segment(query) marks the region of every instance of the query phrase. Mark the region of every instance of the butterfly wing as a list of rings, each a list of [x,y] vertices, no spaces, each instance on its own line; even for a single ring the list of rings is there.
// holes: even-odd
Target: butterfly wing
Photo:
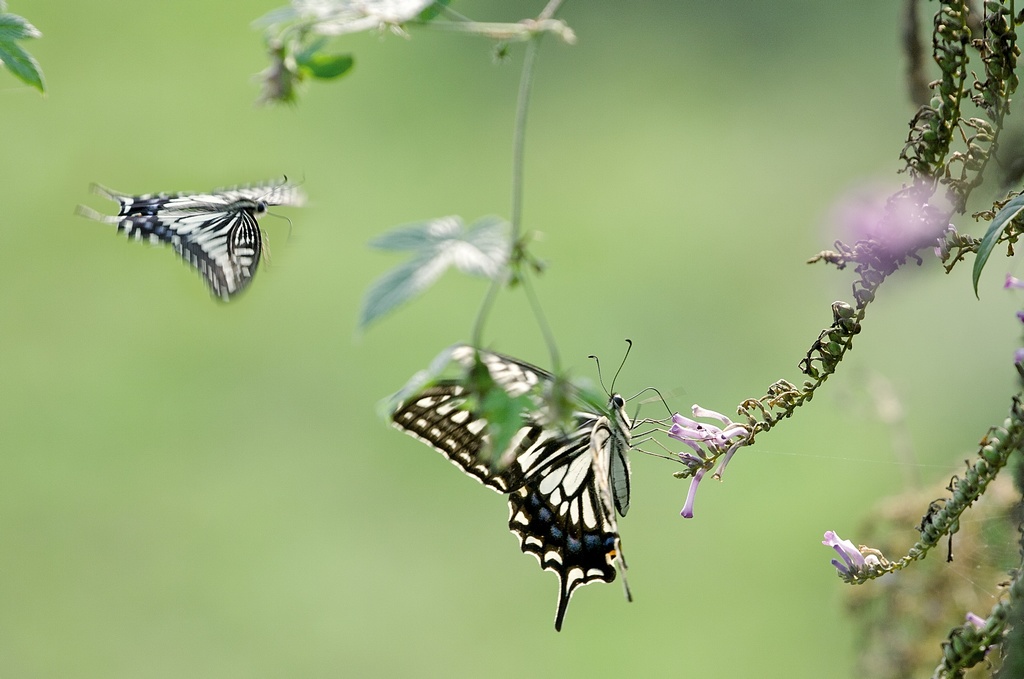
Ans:
[[[298,187],[285,181],[281,182],[251,186],[223,189],[213,192],[211,195],[228,203],[239,201],[246,201],[261,202],[267,206],[280,206],[299,207],[305,204],[305,195]]]
[[[512,460],[506,468],[495,471],[481,454],[488,442],[488,421],[461,406],[466,402],[466,389],[456,380],[444,380],[425,389],[398,407],[392,416],[395,426],[435,448],[467,474],[495,490],[509,494],[509,527],[519,540],[522,551],[536,556],[542,568],[556,573],[560,583],[555,625],[559,631],[571,596],[578,587],[597,581],[610,582],[616,577],[616,565],[624,569],[614,507],[628,508],[629,469],[625,454],[629,444],[629,421],[617,405],[611,416],[582,410],[574,414],[575,427],[568,433],[545,423],[551,421],[541,399],[535,401],[535,410],[523,413],[524,424],[498,459]],[[513,397],[535,392],[537,388],[554,379],[549,373],[511,357],[480,351],[479,356],[494,381]],[[457,347],[451,356],[467,367],[472,365],[474,350],[470,347]]]
[[[506,493],[522,484],[522,479],[511,466],[503,470],[493,470],[487,460],[481,457],[487,443],[487,421],[468,410],[460,408],[467,400],[467,391],[460,383],[453,380],[443,380],[424,390],[399,407],[392,415],[393,424],[399,429],[417,438],[438,451],[465,473],[498,492]],[[531,437],[527,433],[522,442],[528,445]]]
[[[251,283],[263,250],[262,236],[256,217],[272,205],[301,206],[305,200],[298,188],[285,183],[235,188],[200,194],[191,193],[127,195],[97,185],[93,186],[94,191],[120,204],[117,216],[106,216],[79,205],[78,214],[115,225],[130,238],[170,244],[180,256],[203,276],[214,295],[227,302]]]
[[[612,439],[603,437],[610,429],[607,417],[578,413],[578,429],[570,435],[553,436],[530,453],[536,457],[526,483],[509,496],[509,528],[519,539],[522,550],[535,556],[543,569],[552,571],[559,577],[559,592],[555,623],[556,630],[560,631],[570,598],[578,587],[598,581],[611,582],[616,578],[616,565],[625,570],[609,484],[608,463]]]

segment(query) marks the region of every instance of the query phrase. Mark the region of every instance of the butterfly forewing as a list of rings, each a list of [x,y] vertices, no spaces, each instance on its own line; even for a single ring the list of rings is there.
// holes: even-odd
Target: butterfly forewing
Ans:
[[[252,280],[261,257],[264,245],[257,218],[270,205],[300,206],[305,199],[297,188],[286,183],[236,188],[202,194],[179,193],[132,196],[94,185],[96,192],[119,203],[120,209],[117,216],[106,216],[80,205],[79,214],[115,225],[130,238],[158,243],[169,243],[181,257],[203,276],[214,295],[226,302],[246,288]]]
[[[399,407],[392,416],[395,426],[426,443],[440,452],[463,471],[498,492],[507,493],[513,487],[521,483],[521,479],[515,476],[515,469],[493,470],[487,460],[481,459],[481,453],[487,444],[486,421],[463,408],[467,397],[465,388],[458,382],[446,380],[429,387]]]
[[[488,444],[488,422],[465,407],[468,393],[460,380],[441,380],[398,405],[392,416],[395,426],[435,448],[466,473],[495,490],[509,494],[509,529],[518,537],[522,551],[534,555],[544,569],[555,571],[560,583],[555,625],[560,630],[570,597],[578,587],[597,581],[610,582],[616,578],[616,565],[624,570],[614,510],[624,514],[629,504],[629,469],[626,454],[630,441],[630,424],[622,408],[622,398],[614,395],[609,412],[592,412],[580,397],[572,428],[566,431],[549,413],[539,393],[555,379],[551,374],[514,358],[461,346],[452,351],[452,357],[469,370],[478,355],[494,382],[511,396],[532,395],[533,408],[522,413],[523,425],[497,459],[510,461],[507,467],[495,471],[482,455]]]

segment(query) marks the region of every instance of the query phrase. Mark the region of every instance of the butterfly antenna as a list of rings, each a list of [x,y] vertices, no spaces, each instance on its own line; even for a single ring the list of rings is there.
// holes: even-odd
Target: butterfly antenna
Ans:
[[[632,347],[632,341],[628,338],[625,340],[628,344],[627,349],[622,361],[613,378],[611,385],[612,390],[614,390],[614,386],[618,376],[622,368],[623,367]],[[587,357],[596,361],[599,380],[603,389],[609,394],[614,393],[604,385],[600,362],[597,356],[592,354]]]
[[[612,392],[614,392],[614,386],[618,376],[625,364],[633,345],[632,341],[626,337],[625,341],[627,342],[627,349],[623,357],[622,361],[613,378],[611,386]]]
[[[600,383],[602,387],[606,394],[610,394],[603,381],[603,379],[600,362],[599,358],[595,355],[592,354],[587,356],[589,357],[587,358],[595,360],[596,365]]]

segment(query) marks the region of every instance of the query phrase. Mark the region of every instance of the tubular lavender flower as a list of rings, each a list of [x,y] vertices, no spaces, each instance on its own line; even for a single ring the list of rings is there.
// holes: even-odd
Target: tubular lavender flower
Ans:
[[[965,621],[973,625],[976,629],[980,630],[984,628],[986,624],[986,620],[972,612],[968,612],[965,617]]]
[[[707,470],[703,468],[698,468],[691,481],[683,508],[680,513],[683,518],[693,518],[693,508],[697,487],[704,476]]]
[[[837,559],[832,559],[831,563],[839,572],[841,576],[848,577],[865,566],[866,562],[864,557],[851,541],[842,539],[832,530],[825,532],[822,544],[833,548],[842,558],[842,562]]]
[[[692,479],[681,515],[685,518],[692,518],[694,500],[697,487],[704,476],[718,458],[722,457],[722,461],[714,474],[715,479],[720,479],[725,467],[737,449],[749,441],[750,432],[747,427],[734,423],[727,417],[715,411],[705,409],[696,404],[692,406],[693,416],[719,420],[725,427],[702,423],[677,413],[672,416],[672,425],[667,431],[668,436],[682,442],[691,448],[694,452],[679,453],[680,459],[689,469]]]

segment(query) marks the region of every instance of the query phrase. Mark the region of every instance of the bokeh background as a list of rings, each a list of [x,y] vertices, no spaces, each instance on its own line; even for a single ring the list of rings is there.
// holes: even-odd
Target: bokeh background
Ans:
[[[878,498],[954,474],[988,425],[1002,420],[1013,385],[1016,298],[999,289],[1005,260],[994,260],[975,301],[964,269],[947,278],[935,260],[902,272],[883,288],[849,359],[812,404],[733,462],[723,483],[704,482],[693,521],[678,517],[687,487],[663,461],[634,454],[633,507],[620,525],[635,602],[627,605],[618,582],[579,589],[560,635],[552,630],[557,581],[517,548],[502,500],[378,418],[374,406],[447,345],[468,338],[485,284],[451,274],[423,298],[359,336],[353,327],[363,290],[399,258],[367,249],[368,239],[396,225],[444,215],[508,215],[512,121],[522,48],[497,65],[485,40],[417,29],[409,40],[391,35],[351,35],[338,47],[356,54],[356,69],[340,82],[311,85],[295,107],[253,107],[266,57],[250,22],[276,6],[274,2],[9,3],[45,34],[27,46],[42,64],[50,91],[45,98],[0,72],[0,643],[0,677],[271,677],[852,676],[858,641],[820,535],[829,528],[855,539],[859,520]],[[551,265],[537,286],[565,359],[577,376],[595,376],[587,353],[616,364],[628,336],[636,343],[618,388],[660,387],[682,412],[695,402],[726,413],[779,378],[800,379],[796,364],[830,317],[832,300],[848,299],[852,274],[803,263],[835,238],[834,207],[865,185],[900,181],[898,155],[911,117],[898,42],[898,2],[790,0],[764,5],[665,0],[640,3],[567,3],[560,15],[579,33],[575,48],[546,39],[538,65],[527,147],[526,228],[541,232],[533,251]],[[245,296],[223,306],[171,251],[125,242],[109,227],[73,216],[76,203],[111,209],[87,190],[93,181],[127,192],[198,190],[285,176],[302,181],[310,206],[263,219],[274,255]],[[547,366],[544,344],[521,293],[503,294],[486,335],[491,347]],[[543,4],[468,0],[454,6],[477,19],[518,20]],[[907,416],[895,427],[876,416],[880,378]],[[913,456],[896,456],[892,442],[905,435]]]

